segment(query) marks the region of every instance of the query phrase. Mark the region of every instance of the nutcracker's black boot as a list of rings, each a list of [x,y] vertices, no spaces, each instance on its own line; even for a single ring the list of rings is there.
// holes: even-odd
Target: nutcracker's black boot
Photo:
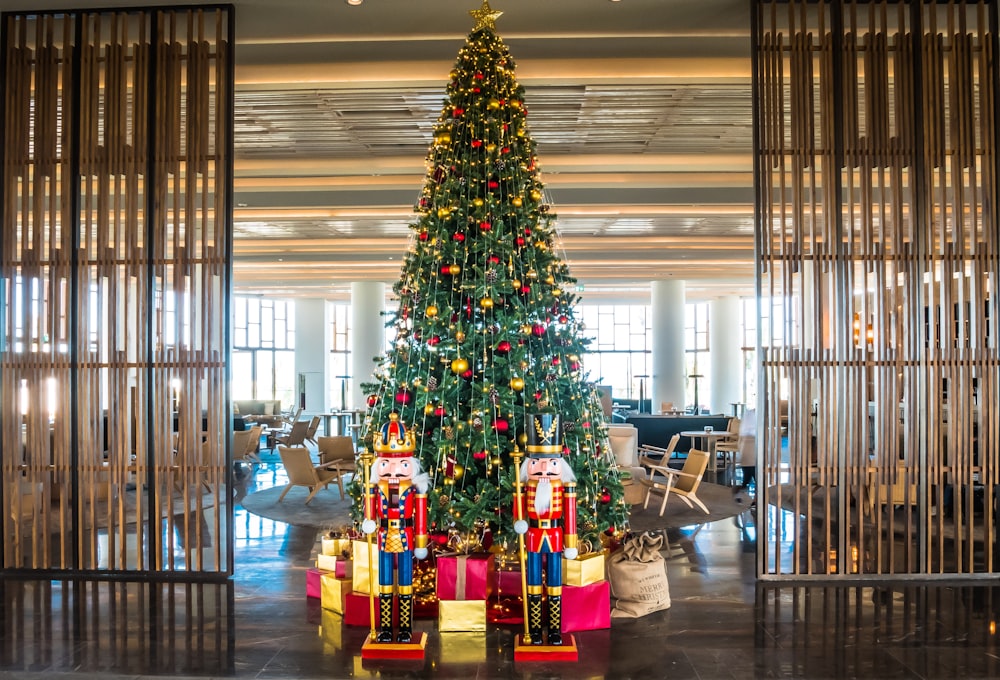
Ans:
[[[413,610],[412,595],[399,595],[399,626],[397,636],[397,642],[402,643],[408,643],[411,641],[412,629],[412,618]]]
[[[547,641],[549,645],[562,645],[561,628],[561,596],[552,596],[551,594],[548,598],[548,607],[549,621]]]
[[[381,643],[389,643],[393,641],[393,594],[379,594],[379,631],[376,637],[376,642]]]
[[[531,644],[538,645],[542,644],[542,594],[528,594],[528,632]]]

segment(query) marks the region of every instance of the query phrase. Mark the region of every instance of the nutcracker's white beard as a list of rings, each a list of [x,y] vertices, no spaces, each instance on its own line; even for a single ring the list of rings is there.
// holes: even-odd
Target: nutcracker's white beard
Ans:
[[[534,499],[534,509],[536,513],[541,514],[547,513],[551,505],[552,495],[552,489],[550,479],[544,478],[538,481],[535,492]]]

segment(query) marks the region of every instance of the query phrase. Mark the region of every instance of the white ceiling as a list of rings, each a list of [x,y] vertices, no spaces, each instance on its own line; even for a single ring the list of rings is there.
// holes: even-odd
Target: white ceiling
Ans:
[[[753,293],[753,214],[749,2],[741,0],[491,0],[493,9],[505,12],[495,24],[517,63],[517,78],[526,88],[530,132],[537,141],[541,170],[571,271],[584,286],[583,300],[647,300],[650,279],[685,279],[689,298]],[[446,81],[482,0],[366,0],[358,7],[341,0],[237,0],[235,289],[293,296],[343,298],[352,280],[395,280],[414,216],[412,207],[424,182],[424,160],[444,97]],[[140,2],[53,2],[48,8],[131,6]],[[39,9],[40,0],[3,0],[3,10]]]

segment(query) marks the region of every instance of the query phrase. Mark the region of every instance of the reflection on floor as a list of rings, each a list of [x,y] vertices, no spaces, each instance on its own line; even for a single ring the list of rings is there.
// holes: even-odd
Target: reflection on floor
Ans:
[[[423,665],[391,665],[360,661],[360,648],[367,630],[345,627],[331,631],[337,616],[322,616],[318,601],[305,598],[305,572],[314,562],[318,541],[316,530],[294,528],[236,510],[236,575],[228,585],[36,582],[8,580],[0,584],[3,605],[0,678],[40,678],[67,672],[75,677],[222,676],[273,678],[423,677],[460,678],[755,678],[760,677],[983,678],[1000,676],[996,626],[1000,603],[1000,587],[898,585],[882,587],[766,586],[755,582],[755,532],[750,514],[674,534],[668,568],[673,605],[671,610],[632,620],[615,619],[610,630],[579,633],[580,662],[573,664],[513,664],[511,628],[492,628],[484,635],[436,633],[432,621],[417,621],[417,628],[429,633],[428,656]],[[241,494],[281,482],[281,472],[263,465],[244,477]]]

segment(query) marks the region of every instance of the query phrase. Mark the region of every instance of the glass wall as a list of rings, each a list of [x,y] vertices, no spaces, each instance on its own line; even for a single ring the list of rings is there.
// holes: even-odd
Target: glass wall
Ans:
[[[350,350],[350,327],[349,323],[351,307],[345,304],[331,304],[329,309],[331,348],[328,360],[327,373],[330,378],[327,383],[328,389],[328,403],[337,409],[345,410],[351,387],[350,372],[351,355]]]
[[[697,405],[699,411],[710,402],[711,363],[707,354],[710,350],[709,341],[709,303],[687,303],[685,307],[685,365],[687,380],[685,395],[686,403]]]
[[[287,409],[294,404],[295,384],[295,314],[294,301],[275,300],[253,297],[236,296],[233,303],[234,311],[234,349],[232,359],[232,394],[234,399],[273,399],[280,400],[282,407]]]

